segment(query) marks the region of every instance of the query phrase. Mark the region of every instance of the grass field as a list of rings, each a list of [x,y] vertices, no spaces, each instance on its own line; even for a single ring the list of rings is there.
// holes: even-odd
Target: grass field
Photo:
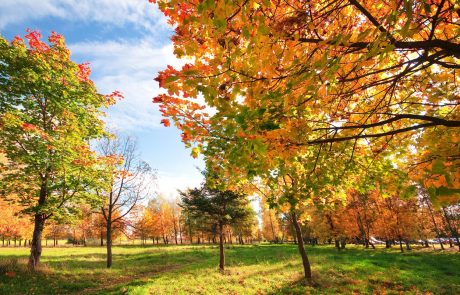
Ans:
[[[312,265],[314,280],[313,285],[306,285],[302,278],[302,270],[296,245],[250,245],[246,246],[230,246],[226,248],[227,268],[224,274],[218,272],[218,248],[214,246],[178,246],[158,247],[122,246],[114,247],[114,267],[109,270],[105,269],[105,247],[44,248],[41,271],[32,274],[26,271],[25,266],[28,250],[15,248],[0,248],[0,294],[310,294],[417,294],[429,292],[435,294],[460,294],[460,255],[454,251],[445,253],[416,250],[401,253],[396,249],[387,250],[383,249],[371,250],[351,246],[340,253],[330,246],[307,247]]]

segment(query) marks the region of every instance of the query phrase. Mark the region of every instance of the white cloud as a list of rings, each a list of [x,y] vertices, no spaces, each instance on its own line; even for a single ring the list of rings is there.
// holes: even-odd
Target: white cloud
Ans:
[[[118,130],[123,133],[131,134],[137,131],[155,128],[165,128],[160,124],[161,116],[156,106],[152,102],[152,98],[161,92],[157,82],[153,80],[159,70],[163,70],[168,64],[179,68],[185,61],[179,60],[173,55],[173,45],[158,46],[154,43],[144,39],[136,43],[120,41],[94,42],[85,42],[70,44],[69,47],[74,55],[81,59],[89,61],[94,75],[93,80],[101,93],[107,93],[117,90],[121,91],[126,98],[111,107],[106,118],[107,124],[110,128]],[[199,172],[169,172],[159,169],[156,192],[169,199],[174,199],[178,194],[176,189],[184,189],[197,186],[203,181]]]
[[[152,98],[161,92],[157,82],[153,80],[159,70],[163,70],[169,64],[177,67],[184,63],[173,56],[173,45],[158,47],[152,42],[143,39],[137,43],[120,41],[96,42],[89,42],[70,44],[69,46],[73,54],[90,62],[95,78],[93,78],[101,93],[109,93],[115,90],[121,91],[126,98],[112,107],[107,118],[108,125],[122,131],[126,131],[143,128],[154,128],[159,126],[161,116],[156,107],[152,102]]]
[[[160,28],[167,28],[167,24],[165,19],[154,5],[145,0],[45,0],[2,0],[0,3],[0,30],[10,24],[18,23],[25,20],[32,19],[34,20],[46,17],[54,17],[63,18],[69,21],[82,21],[87,22],[92,21],[120,26],[130,23],[148,30],[154,32]]]
[[[185,175],[176,175],[178,174],[173,175],[169,173],[163,172],[160,171],[158,177],[158,194],[166,198],[171,200],[176,198],[180,194],[178,194],[177,190],[186,190],[187,188],[191,188],[200,186],[200,185],[203,180],[202,176],[198,173],[194,175],[189,174]]]

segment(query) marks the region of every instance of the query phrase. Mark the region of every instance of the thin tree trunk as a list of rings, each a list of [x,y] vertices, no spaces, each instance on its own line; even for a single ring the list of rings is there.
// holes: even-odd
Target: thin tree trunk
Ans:
[[[311,280],[312,275],[311,274],[311,269],[307,254],[305,250],[304,245],[301,229],[297,219],[296,213],[293,210],[291,213],[292,224],[293,223],[297,239],[297,243],[299,252],[302,258],[302,261],[304,269],[304,273],[305,277],[309,280]]]
[[[178,222],[179,230],[180,244],[183,244],[182,234],[183,228],[181,226],[180,219]]]
[[[340,243],[340,247],[341,249],[345,249],[346,245],[346,238],[341,238]]]
[[[385,242],[386,245],[384,246],[387,248],[391,248],[391,241],[387,239]]]
[[[278,243],[278,239],[275,235],[275,232],[273,223],[270,209],[268,209],[269,217],[270,225],[272,233],[272,238],[273,242]]]
[[[223,225],[221,222],[219,225],[219,248],[220,254],[219,265],[220,271],[224,271],[225,262],[224,245],[223,229]]]
[[[177,246],[178,242],[177,233],[177,229],[176,220],[174,216],[173,215],[174,220],[173,225],[174,233],[175,243]]]
[[[440,244],[442,250],[444,250],[444,247],[442,243],[441,238],[440,232],[438,228],[437,224],[435,220],[433,210],[431,205],[428,200],[427,196],[423,196],[424,200],[429,210],[433,224],[435,228],[438,240]]]
[[[107,221],[107,233],[106,238],[107,256],[107,268],[111,268],[112,264],[112,228],[111,219],[111,215],[109,212],[109,218]]]
[[[336,237],[335,239],[335,245],[336,249],[340,251],[341,250],[340,246],[339,241]]]
[[[406,239],[405,242],[406,246],[406,250],[412,250],[408,239]]]
[[[188,227],[189,235],[189,239],[191,246],[193,243],[193,241],[192,232],[190,220],[188,218]]]

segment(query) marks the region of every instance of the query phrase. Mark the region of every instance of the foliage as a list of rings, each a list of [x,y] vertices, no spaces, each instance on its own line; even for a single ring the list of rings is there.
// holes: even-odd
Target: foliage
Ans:
[[[189,146],[193,146],[192,155],[203,152],[210,168],[217,165],[226,173],[242,174],[251,177],[280,169],[280,165],[295,166],[299,162],[322,166],[322,153],[339,167],[344,165],[343,161],[356,156],[396,158],[413,179],[429,187],[434,197],[451,196],[445,201],[454,202],[458,199],[458,172],[458,129],[460,125],[458,104],[459,54],[458,31],[455,24],[460,20],[453,1],[396,1],[364,3],[357,1],[261,1],[255,0],[233,1],[152,1],[157,3],[171,24],[176,26],[173,41],[176,55],[194,60],[178,70],[170,66],[158,75],[157,82],[168,91],[154,98],[164,116],[163,123],[168,126],[170,118],[182,132],[182,140]],[[196,98],[204,97],[205,104],[200,104]],[[422,180],[428,172],[432,181]],[[329,169],[334,172],[334,164],[328,164]],[[417,156],[410,153],[415,147]],[[298,157],[310,158],[301,162]]]
[[[198,217],[202,218],[202,222],[208,223],[211,228],[216,227],[215,231],[217,231],[217,225],[235,225],[250,217],[251,211],[248,205],[248,201],[246,196],[230,191],[221,191],[209,188],[205,186],[206,187],[191,189],[185,192],[181,192],[181,202],[180,206],[193,217]]]
[[[105,96],[97,93],[96,88],[89,78],[90,71],[87,64],[76,64],[70,60],[70,53],[62,36],[54,33],[49,37],[49,44],[41,41],[39,32],[29,31],[26,37],[29,46],[18,36],[11,43],[3,38],[0,39],[1,54],[0,75],[0,141],[8,162],[1,184],[3,191],[14,192],[27,213],[33,214],[37,213],[44,214],[47,218],[53,216],[57,218],[64,214],[73,213],[77,207],[73,205],[81,201],[90,202],[98,202],[91,190],[98,182],[97,156],[90,150],[89,141],[103,135],[102,108],[112,103],[113,96]],[[39,202],[40,190],[45,192],[45,200]]]

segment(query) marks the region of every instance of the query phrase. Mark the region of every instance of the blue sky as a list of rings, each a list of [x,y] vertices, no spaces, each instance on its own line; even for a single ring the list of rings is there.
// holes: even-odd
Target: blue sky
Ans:
[[[46,38],[52,30],[64,35],[67,43],[72,52],[72,59],[77,62],[90,62],[92,70],[91,78],[95,83],[101,93],[109,93],[116,89],[124,93],[125,99],[109,110],[106,120],[109,126],[125,134],[133,135],[137,138],[142,158],[159,171],[158,192],[166,197],[175,197],[177,189],[199,185],[202,179],[197,167],[203,167],[203,161],[190,158],[190,151],[186,149],[180,140],[179,131],[173,127],[166,128],[159,124],[161,116],[156,105],[151,102],[152,98],[161,91],[153,79],[157,73],[169,64],[178,66],[184,63],[174,57],[170,37],[173,31],[157,7],[145,0],[0,0],[0,34],[10,39],[16,35],[24,35],[27,28],[39,30]]]

